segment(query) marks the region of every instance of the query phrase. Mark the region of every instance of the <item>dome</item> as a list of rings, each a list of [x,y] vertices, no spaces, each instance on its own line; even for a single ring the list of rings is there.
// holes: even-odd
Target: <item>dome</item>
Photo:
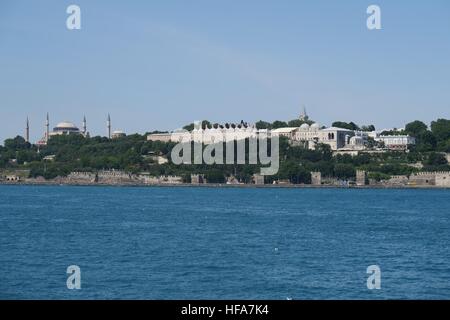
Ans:
[[[364,139],[362,137],[358,136],[354,136],[350,138],[349,141],[351,145],[360,145],[364,143]]]
[[[320,129],[320,125],[317,123],[313,123],[310,127],[311,130],[318,130]]]
[[[72,123],[67,121],[64,121],[60,123],[53,129],[53,133],[58,134],[63,134],[78,133],[80,132],[79,128]]]
[[[309,125],[307,123],[303,123],[300,127],[300,130],[307,131],[305,130],[309,130]]]
[[[54,128],[61,129],[78,129],[73,123],[66,121],[64,121],[60,123]]]

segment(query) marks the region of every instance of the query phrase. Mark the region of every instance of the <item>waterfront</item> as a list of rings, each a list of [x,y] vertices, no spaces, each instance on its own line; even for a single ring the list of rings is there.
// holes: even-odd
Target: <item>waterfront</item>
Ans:
[[[55,298],[62,299],[233,299],[381,299],[392,298],[419,299],[450,298],[450,190],[286,188],[199,188],[192,187],[138,188],[51,186],[0,186],[0,298],[39,299]],[[73,291],[66,288],[66,267],[74,264],[80,266],[82,273],[82,289]],[[366,286],[366,267],[378,264],[382,272],[382,289],[370,291]]]

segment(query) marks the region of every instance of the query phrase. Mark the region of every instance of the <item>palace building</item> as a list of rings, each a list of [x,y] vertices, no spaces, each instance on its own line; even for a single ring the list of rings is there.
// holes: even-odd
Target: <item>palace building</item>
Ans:
[[[313,149],[320,143],[328,144],[332,150],[337,150],[345,147],[350,148],[357,148],[363,144],[361,137],[355,137],[355,132],[344,128],[331,127],[322,129],[318,123],[309,124],[305,123],[298,127],[288,127],[280,128],[269,131],[265,129],[256,129],[254,125],[232,124],[227,124],[222,126],[202,129],[196,128],[190,132],[183,130],[167,133],[149,134],[146,139],[150,141],[175,142],[187,141],[202,142],[205,144],[209,144],[222,141],[241,140],[251,137],[256,137],[262,134],[265,136],[282,136],[288,138],[291,143],[295,144],[304,143],[308,148]]]

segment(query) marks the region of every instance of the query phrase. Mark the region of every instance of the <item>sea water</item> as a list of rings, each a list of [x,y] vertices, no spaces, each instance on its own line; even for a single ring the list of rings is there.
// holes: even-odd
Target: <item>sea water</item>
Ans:
[[[326,299],[450,299],[450,190],[423,189],[240,188],[171,187],[87,187],[54,186],[4,186],[0,187],[0,299]],[[78,266],[80,270],[81,289],[69,290],[67,284],[69,266]],[[373,265],[380,267],[380,289],[369,290],[367,268]]]

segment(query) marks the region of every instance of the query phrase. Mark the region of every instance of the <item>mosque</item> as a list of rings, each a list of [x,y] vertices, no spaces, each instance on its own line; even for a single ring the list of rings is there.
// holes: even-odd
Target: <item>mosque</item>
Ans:
[[[69,121],[65,121],[58,123],[50,132],[50,121],[49,114],[47,113],[44,136],[36,144],[42,146],[47,145],[49,139],[54,136],[65,135],[81,135],[85,137],[89,137],[90,135],[87,129],[87,123],[85,115],[83,118],[82,126],[81,130],[73,123]],[[111,118],[108,114],[107,123],[107,135],[109,139],[113,138],[117,138],[126,135],[121,131],[117,131],[111,132]],[[25,136],[27,142],[29,142],[30,130],[29,121],[27,117],[26,128],[26,132]]]

